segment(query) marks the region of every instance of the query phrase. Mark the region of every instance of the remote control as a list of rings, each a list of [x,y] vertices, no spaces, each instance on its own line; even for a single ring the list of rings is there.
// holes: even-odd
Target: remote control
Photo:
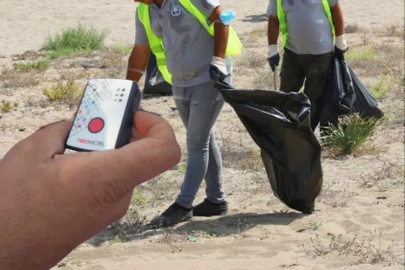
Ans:
[[[71,129],[65,144],[65,148],[77,151],[100,151],[113,149],[117,149],[129,143],[132,134],[133,122],[133,115],[139,107],[141,99],[141,93],[136,82],[130,80],[118,79],[90,79],[87,84],[76,112]]]

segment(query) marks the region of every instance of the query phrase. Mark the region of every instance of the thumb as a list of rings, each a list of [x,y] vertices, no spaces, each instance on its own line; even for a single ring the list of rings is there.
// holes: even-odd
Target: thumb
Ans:
[[[142,135],[141,139],[132,142],[119,149],[98,152],[86,153],[80,153],[65,160],[74,171],[72,173],[84,178],[97,179],[97,183],[106,187],[112,188],[118,197],[123,196],[136,186],[166,171],[176,165],[180,160],[181,153],[173,130],[169,124],[162,118],[156,115],[144,112],[137,112],[134,117],[135,129]]]

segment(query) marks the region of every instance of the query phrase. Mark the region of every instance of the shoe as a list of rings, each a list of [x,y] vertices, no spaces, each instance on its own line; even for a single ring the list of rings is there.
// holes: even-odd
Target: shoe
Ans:
[[[184,222],[192,218],[192,209],[188,209],[183,207],[176,203],[173,203],[170,207],[159,216],[158,216],[153,219],[152,220],[149,225],[155,228],[159,228],[170,227],[182,222]]]
[[[213,216],[222,216],[227,214],[228,210],[228,205],[226,201],[222,203],[218,204],[213,203],[206,198],[203,202],[193,208],[193,216],[204,216],[208,217]]]

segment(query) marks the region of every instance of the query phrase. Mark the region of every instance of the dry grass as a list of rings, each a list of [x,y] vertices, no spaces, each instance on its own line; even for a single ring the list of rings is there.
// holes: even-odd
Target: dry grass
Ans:
[[[82,89],[80,89],[76,82],[73,78],[69,78],[65,85],[63,82],[59,82],[54,86],[50,88],[45,88],[43,93],[48,99],[52,103],[64,104],[71,108],[77,105],[82,94]]]
[[[362,173],[360,176],[362,182],[360,182],[359,187],[364,188],[371,188],[375,187],[380,191],[385,191],[392,188],[398,188],[403,186],[404,180],[404,169],[403,164],[401,165],[388,161],[383,161],[381,166],[375,167],[372,172],[368,173]]]
[[[239,35],[242,42],[245,48],[254,48],[263,47],[263,44],[267,44],[262,41],[267,39],[267,26],[263,26],[265,27],[257,27],[250,31]]]
[[[389,37],[397,37],[403,40],[404,40],[405,31],[404,26],[404,24],[400,23],[402,24],[392,24],[386,27],[381,28],[379,29],[375,29],[375,31],[374,31],[378,36]]]
[[[4,100],[2,100],[0,104],[0,112],[5,113],[12,112],[10,111],[14,110],[18,108],[18,103],[16,102],[12,102]]]
[[[91,245],[98,247],[105,242],[110,242],[121,243],[129,241],[141,233],[143,229],[143,225],[145,221],[145,217],[141,217],[136,209],[130,208],[122,219],[112,224],[102,232],[94,236],[86,242]]]
[[[256,147],[248,147],[244,146],[241,142],[238,144],[233,140],[223,136],[222,141],[221,150],[223,161],[224,167],[233,168],[244,171],[261,171],[263,168],[263,163],[260,154],[260,150]]]
[[[173,229],[164,229],[163,234],[158,241],[159,242],[157,243],[170,245],[172,249],[172,253],[174,253],[176,250],[180,252],[183,250],[179,247],[178,243],[185,242],[187,239],[187,234],[181,234],[177,231]]]
[[[340,182],[333,182],[331,183],[325,183],[323,187],[322,191],[316,200],[318,202],[328,206],[332,208],[338,208],[347,207],[348,203],[348,202],[352,197],[357,195],[356,193],[350,192],[349,193],[347,184],[344,184]]]
[[[404,51],[404,46],[395,44],[381,44],[373,43],[362,46],[352,46],[346,53],[346,58],[348,63],[353,70],[362,77],[374,77],[388,74],[399,80],[399,79],[403,77],[404,71],[404,61],[403,57]]]
[[[0,82],[2,82],[2,87],[5,88],[15,88],[13,89],[22,88],[28,88],[33,87],[39,85],[40,80],[39,80],[36,72],[34,71],[29,71],[29,72],[12,69],[4,69],[0,75]]]
[[[361,240],[360,241],[356,235],[352,238],[347,238],[340,234],[336,236],[328,232],[329,242],[323,239],[321,240],[318,235],[314,238],[310,238],[310,245],[301,245],[306,253],[314,257],[323,256],[333,254],[342,257],[354,256],[359,259],[353,264],[371,264],[388,263],[391,265],[398,264],[399,262],[397,257],[394,253],[392,246],[384,247],[381,246],[381,241],[382,233],[379,234],[379,238],[376,244],[375,234],[368,238]]]
[[[373,97],[379,101],[380,101],[386,97],[386,96],[393,87],[394,83],[390,75],[384,75],[386,76],[381,76],[372,86],[370,90],[371,93]]]
[[[355,23],[351,24],[349,24],[345,26],[344,30],[345,34],[349,34],[356,33],[364,31],[364,28]]]
[[[14,61],[31,60],[37,60],[46,56],[43,52],[36,51],[32,50],[28,50],[21,54],[16,54],[12,55],[12,60]]]
[[[253,52],[252,53],[246,54],[243,55],[242,58],[238,58],[238,60],[236,63],[237,66],[241,68],[253,68],[251,69],[263,68],[267,65],[268,67],[268,63],[266,58],[265,55]]]
[[[160,205],[164,202],[169,198],[174,198],[177,192],[179,192],[180,187],[180,183],[178,179],[173,180],[169,173],[165,173],[160,175],[137,187],[137,188],[142,195],[148,202],[148,206],[153,207]]]

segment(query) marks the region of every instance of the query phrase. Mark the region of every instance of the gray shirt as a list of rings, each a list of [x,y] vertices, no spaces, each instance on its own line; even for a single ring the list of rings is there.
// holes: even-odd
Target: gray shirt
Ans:
[[[174,86],[181,87],[187,87],[205,83],[210,81],[209,68],[214,52],[214,38],[206,30],[197,19],[181,6],[178,0],[165,0],[160,8],[154,3],[149,5],[151,25],[152,30],[157,36],[162,37],[164,46],[168,69],[172,76],[172,82]],[[190,0],[196,7],[208,17],[209,17],[215,8],[220,5],[219,0]],[[135,44],[142,45],[148,45],[148,41],[144,26],[139,20],[138,14],[136,12],[136,25]],[[207,20],[209,24],[212,23]]]
[[[331,28],[321,0],[283,0],[283,9],[285,13],[288,35],[289,37],[287,41],[286,48],[298,54],[309,54],[318,55],[330,52],[333,50],[333,40]],[[270,15],[277,16],[277,0],[270,0],[267,12],[270,17]],[[333,6],[337,4],[339,0],[329,0],[329,5]]]

